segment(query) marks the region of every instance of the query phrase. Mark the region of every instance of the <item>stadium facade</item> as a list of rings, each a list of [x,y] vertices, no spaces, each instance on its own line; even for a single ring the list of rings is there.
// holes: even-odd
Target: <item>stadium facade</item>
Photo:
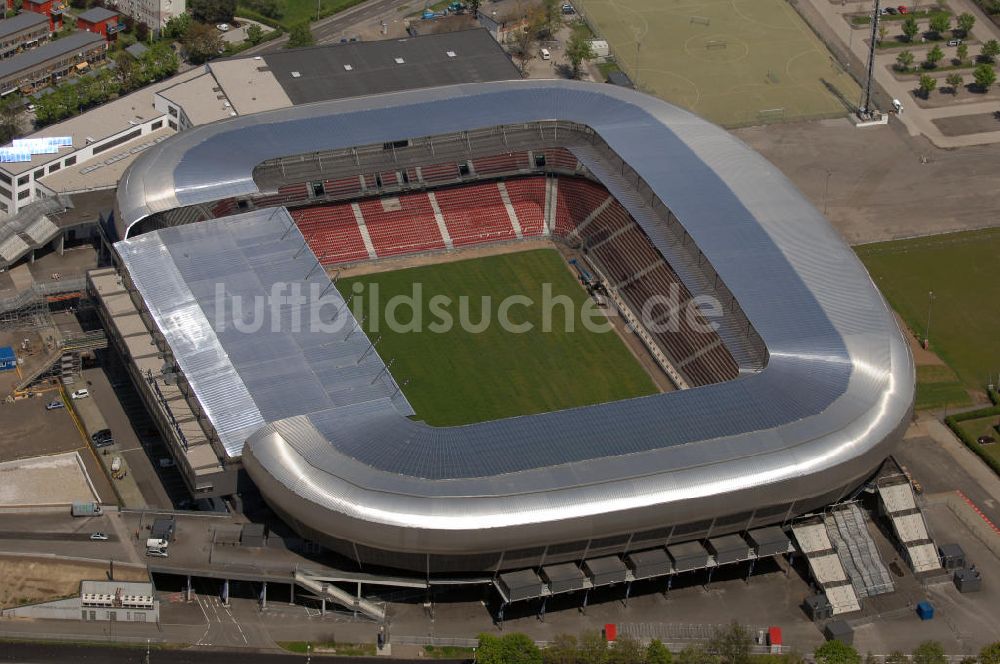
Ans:
[[[850,494],[880,466],[911,419],[914,383],[913,359],[895,318],[855,255],[821,215],[777,169],[727,132],[665,102],[615,86],[553,81],[507,81],[442,87],[316,103],[227,120],[188,130],[148,150],[128,170],[119,185],[116,214],[122,275],[185,387],[221,457],[239,460],[270,506],[299,532],[362,565],[401,569],[429,575],[507,570],[646,549],[785,522]],[[552,155],[557,149],[573,155],[573,175],[599,183],[618,201],[649,243],[691,294],[712,295],[726,311],[712,345],[725,346],[733,372],[716,380],[693,380],[676,392],[568,410],[455,427],[432,427],[407,417],[413,413],[385,365],[360,334],[320,339],[268,331],[237,336],[207,303],[211,283],[246,294],[264,293],[275,281],[330,284],[286,209],[256,209],[265,198],[290,185],[341,178],[365,183],[369,173],[392,168],[419,173],[420,166],[517,151]],[[549,176],[564,175],[551,160],[534,160],[529,167]],[[434,189],[420,177],[393,185],[401,189]],[[459,181],[476,181],[476,172],[458,169]]]

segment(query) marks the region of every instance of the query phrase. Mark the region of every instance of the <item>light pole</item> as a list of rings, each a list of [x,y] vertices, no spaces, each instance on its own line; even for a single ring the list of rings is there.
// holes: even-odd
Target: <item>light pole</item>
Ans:
[[[927,320],[925,330],[924,345],[925,349],[929,347],[929,331],[931,322],[932,304],[935,298],[933,291],[928,291],[928,307]]]
[[[830,179],[832,174],[832,170],[826,168],[826,175],[824,195],[824,216],[828,215],[827,214],[828,206],[828,199],[829,187]]]

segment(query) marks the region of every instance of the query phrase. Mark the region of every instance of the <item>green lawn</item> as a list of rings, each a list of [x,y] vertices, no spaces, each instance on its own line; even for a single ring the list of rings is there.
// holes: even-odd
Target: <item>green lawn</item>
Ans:
[[[923,336],[926,330],[929,304],[931,305],[930,348],[953,368],[966,388],[983,390],[989,374],[995,376],[1000,370],[1000,293],[1000,228],[909,240],[863,245],[855,249],[892,306],[918,335]]]
[[[289,29],[293,26],[304,21],[311,22],[317,20],[317,0],[275,0],[281,12],[280,18],[276,19],[284,28]],[[363,0],[319,0],[320,16],[326,16],[341,11],[361,2]],[[247,12],[242,2],[238,2],[237,15],[241,15],[241,10]]]
[[[984,436],[992,437],[996,442],[992,444],[983,446],[975,443],[976,447],[983,452],[1000,463],[1000,433],[996,428],[1000,421],[1000,417],[996,416],[988,417],[964,421],[958,425],[970,436],[972,441],[977,441],[979,437]]]
[[[957,408],[971,405],[971,399],[965,387],[951,368],[947,366],[917,366],[916,408],[921,410],[926,409],[938,410],[946,408]]]
[[[419,418],[435,426],[450,426],[619,400],[657,392],[653,383],[614,331],[597,332],[583,328],[581,307],[590,300],[555,250],[543,249],[338,280],[340,292],[350,294],[355,281],[366,285],[362,296],[351,297],[354,314],[367,316],[365,327],[372,339],[382,338],[377,347],[384,361],[395,360],[391,371],[399,382],[409,381],[403,390]],[[403,324],[413,321],[412,309],[403,306],[391,314],[390,298],[409,293],[419,283],[423,296],[419,309],[422,331],[390,331],[386,314]],[[502,299],[512,295],[524,295],[535,301],[531,307],[518,304],[509,309],[508,319],[516,325],[531,324],[531,332],[506,331],[497,323]],[[552,299],[566,297],[574,305],[568,318],[562,305],[551,308],[549,331],[544,330],[543,284],[550,284]],[[451,304],[443,307],[455,323],[447,333],[431,325],[442,321],[433,296],[451,297]],[[490,322],[480,331],[468,331],[459,322],[462,318],[476,324],[484,320],[484,309]],[[378,285],[378,313],[371,313],[372,285]]]
[[[830,53],[787,0],[686,0],[682,3],[659,0],[579,0],[574,4],[597,34],[608,41],[617,62],[639,88],[725,126],[740,126],[799,119],[845,116],[861,97],[857,83],[833,61]]]

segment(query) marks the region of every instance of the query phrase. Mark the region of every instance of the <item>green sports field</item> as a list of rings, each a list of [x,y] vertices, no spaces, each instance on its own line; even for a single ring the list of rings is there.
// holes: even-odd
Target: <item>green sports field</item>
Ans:
[[[600,36],[607,40],[618,61],[640,88],[725,126],[738,126],[797,119],[842,116],[860,100],[860,90],[855,81],[834,62],[828,50],[786,0],[578,0],[576,4]]]
[[[969,389],[984,390],[988,375],[1000,373],[1000,228],[908,240],[857,246],[857,252],[889,302],[917,335],[923,336],[927,325],[928,305],[931,304],[930,348],[954,369],[962,385]],[[935,294],[930,302],[929,292]]]
[[[336,285],[351,302],[355,315],[364,316],[370,339],[382,338],[377,347],[385,362],[395,358],[391,371],[400,384],[408,380],[403,390],[420,419],[436,426],[450,426],[600,403],[656,393],[653,382],[613,330],[597,332],[583,328],[581,308],[589,299],[557,251],[544,249],[341,279]],[[518,304],[509,308],[506,318],[515,325],[532,324],[531,332],[507,331],[498,322],[501,301],[512,295],[524,295],[535,301],[533,306]],[[413,324],[413,309],[403,305],[393,311],[389,301],[396,295],[412,295],[414,284],[420,284],[419,326]],[[543,284],[551,284],[552,300],[565,295],[574,306],[553,306],[551,317],[544,316]],[[465,319],[478,326],[488,311],[490,324],[478,332],[461,325],[461,297],[466,296]],[[421,331],[390,330],[389,319],[416,327]],[[450,314],[454,322],[449,331],[434,331],[443,328],[442,310]],[[433,304],[433,296],[448,296],[452,304]],[[372,307],[372,285],[377,285],[379,305]],[[551,320],[550,331],[545,331],[545,319]],[[360,296],[354,283],[365,286]]]

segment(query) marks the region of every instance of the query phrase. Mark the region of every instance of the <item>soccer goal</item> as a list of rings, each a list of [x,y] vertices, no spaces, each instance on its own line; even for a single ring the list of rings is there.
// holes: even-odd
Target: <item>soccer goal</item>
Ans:
[[[697,24],[706,26],[710,25],[710,18],[706,17],[696,16],[690,16],[689,20],[689,24]]]
[[[705,45],[706,49],[711,50],[726,49],[728,45],[728,42],[724,40],[708,40]]]

